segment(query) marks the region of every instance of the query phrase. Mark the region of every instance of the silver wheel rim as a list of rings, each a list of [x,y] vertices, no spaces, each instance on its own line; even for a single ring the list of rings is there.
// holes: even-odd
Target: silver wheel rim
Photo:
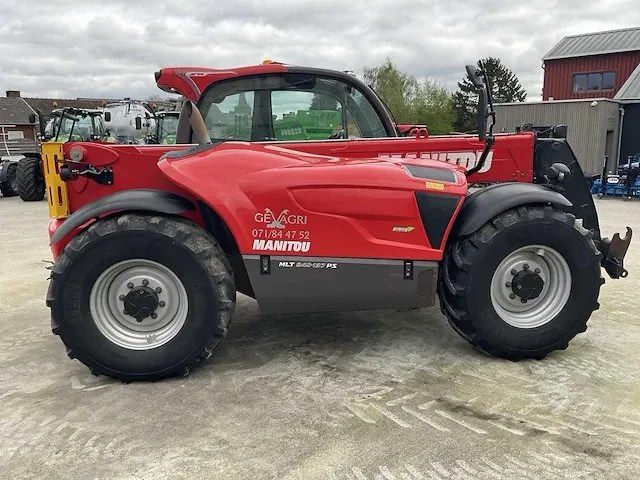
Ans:
[[[494,273],[491,283],[491,302],[496,312],[504,322],[518,328],[535,328],[544,325],[557,316],[566,304],[570,296],[572,280],[570,267],[562,255],[556,250],[544,245],[530,245],[516,250],[509,254],[499,265]],[[526,270],[537,273],[542,279],[544,284],[540,293],[536,298],[527,300],[525,304],[522,298],[514,293],[514,272],[519,272]]]
[[[188,297],[185,288],[180,280],[170,269],[159,263],[144,259],[132,259],[122,261],[111,266],[101,274],[95,282],[90,293],[89,306],[91,315],[96,326],[107,339],[120,347],[132,350],[148,350],[162,346],[174,338],[184,326],[188,311]],[[154,311],[156,318],[148,316],[140,321],[125,312],[125,303],[123,299],[133,290],[143,286],[153,290],[157,298],[158,307]]]

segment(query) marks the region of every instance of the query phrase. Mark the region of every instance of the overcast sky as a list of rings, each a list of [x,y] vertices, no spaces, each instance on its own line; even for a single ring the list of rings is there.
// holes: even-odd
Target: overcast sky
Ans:
[[[0,8],[0,92],[10,89],[20,90],[23,96],[141,98],[162,92],[155,87],[153,72],[164,66],[192,66],[229,67],[257,63],[266,58],[297,64],[360,72],[364,66],[376,66],[388,55],[402,69],[419,77],[429,76],[443,82],[453,90],[464,73],[464,65],[484,56],[498,56],[519,77],[531,100],[540,99],[542,84],[541,57],[565,35],[640,25],[638,0],[542,0],[528,2],[519,0],[353,0],[346,1],[296,0],[1,0]]]

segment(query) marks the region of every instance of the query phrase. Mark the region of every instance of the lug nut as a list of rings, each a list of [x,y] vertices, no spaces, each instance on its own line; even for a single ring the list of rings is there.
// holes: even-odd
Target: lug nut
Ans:
[[[150,282],[146,279],[145,278],[142,282],[143,287],[144,286],[147,286],[149,283]]]
[[[158,315],[154,312],[154,313],[151,314],[151,318],[154,319],[156,319]]]
[[[541,273],[541,270],[538,268],[537,268],[533,271],[537,274]]]
[[[126,309],[124,311],[123,309],[123,314],[128,315],[128,313]]]
[[[509,295],[510,299],[515,299],[516,297],[517,296],[513,293],[512,293]]]
[[[525,299],[521,299],[521,303],[526,304],[527,302],[527,300]]]
[[[512,269],[511,272],[511,274],[514,276],[518,274],[516,273],[518,273],[516,269]]]
[[[131,282],[130,281],[127,285],[127,286],[129,289],[133,289],[134,288],[134,284]]]
[[[144,320],[142,319],[140,319],[136,318],[136,320],[139,324],[140,323]]]
[[[525,263],[523,266],[524,271],[525,270],[528,270],[529,269],[529,265]]]
[[[124,301],[126,297],[124,296],[126,295],[120,295],[119,298],[120,301]]]
[[[523,287],[521,285],[517,285],[517,287],[515,287],[519,290]]]
[[[158,294],[162,292],[162,289],[159,287],[158,286],[155,290]]]
[[[509,288],[511,287],[511,283],[510,282],[506,282],[505,285],[505,287]]]
[[[160,301],[159,304],[160,307],[165,307],[166,304],[165,301]]]
[[[142,290],[139,290],[139,292],[142,296],[144,294],[144,290],[140,289]]]

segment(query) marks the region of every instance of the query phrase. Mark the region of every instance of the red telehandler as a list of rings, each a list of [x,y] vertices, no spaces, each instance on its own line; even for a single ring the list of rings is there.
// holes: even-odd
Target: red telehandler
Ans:
[[[84,363],[92,372],[126,380],[155,380],[185,373],[209,357],[226,335],[239,292],[256,299],[262,312],[269,314],[430,307],[437,303],[455,331],[482,352],[514,361],[527,358],[541,359],[554,350],[565,349],[573,337],[587,328],[587,322],[598,305],[602,268],[614,279],[628,276],[622,264],[633,232],[602,238],[597,213],[584,176],[560,126],[543,138],[532,131],[493,135],[494,111],[482,64],[466,68],[479,94],[477,135],[434,137],[424,127],[398,126],[375,92],[349,73],[266,62],[260,65],[224,70],[201,68],[166,68],[154,74],[158,87],[186,97],[179,119],[176,145],[114,145],[78,143],[43,144],[52,220],[49,232],[54,264],[47,296],[53,333],[60,336],[70,356]],[[304,118],[305,132],[332,132],[326,140],[284,140],[277,135],[301,135],[294,127],[273,128],[278,121]],[[469,183],[492,183],[476,192],[468,192]]]

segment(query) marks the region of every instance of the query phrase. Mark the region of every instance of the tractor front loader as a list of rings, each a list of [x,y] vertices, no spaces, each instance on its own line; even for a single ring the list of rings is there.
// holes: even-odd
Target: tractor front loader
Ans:
[[[628,275],[623,263],[632,235],[602,237],[597,212],[578,161],[559,128],[541,138],[529,130],[513,134],[492,134],[495,115],[483,65],[466,67],[479,93],[478,135],[430,136],[426,128],[399,128],[374,91],[351,74],[268,62],[234,69],[166,68],[154,74],[160,89],[185,96],[174,145],[111,145],[91,143],[44,143],[47,185],[58,194],[50,205],[50,244],[55,261],[46,300],[51,312],[52,332],[60,337],[70,355],[94,372],[125,380],[154,380],[187,373],[208,358],[228,333],[238,291],[255,299],[264,314],[439,307],[456,332],[482,353],[510,360],[537,359],[568,347],[570,341],[586,329],[604,282],[602,269],[614,280]],[[281,113],[290,111],[291,100],[312,106],[321,97],[345,119],[339,138],[329,129],[323,138],[290,140],[278,129]],[[470,183],[493,184],[470,194]]]

